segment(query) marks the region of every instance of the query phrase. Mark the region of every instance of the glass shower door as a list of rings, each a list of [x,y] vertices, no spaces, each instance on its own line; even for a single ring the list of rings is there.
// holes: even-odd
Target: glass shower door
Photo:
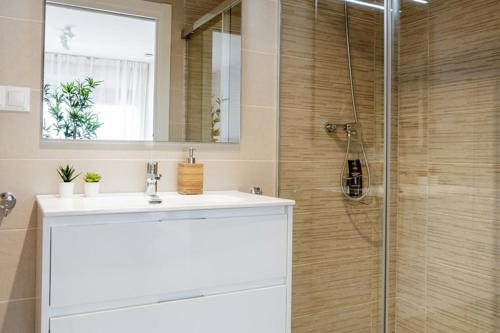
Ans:
[[[499,150],[500,136],[500,2],[496,0],[440,0],[418,1],[398,0],[399,14],[394,21],[398,42],[392,45],[399,53],[391,66],[397,70],[397,123],[399,138],[393,143],[397,150],[399,192],[394,204],[397,208],[397,243],[390,254],[396,258],[396,274],[397,288],[391,288],[395,298],[393,317],[395,332],[436,332],[451,333],[472,332],[477,333],[500,332],[500,224],[499,220],[500,168]]]
[[[294,238],[292,319],[293,333],[334,332],[487,333],[500,331],[500,224],[499,220],[500,168],[500,2],[496,0],[386,0],[384,4],[374,1],[340,0],[282,0],[280,120],[279,194],[296,200]]]
[[[374,2],[354,3],[332,0],[282,0],[280,104],[279,196],[296,200],[294,227],[292,324],[294,333],[357,332],[381,332],[383,313],[383,227],[384,115],[384,7]]]

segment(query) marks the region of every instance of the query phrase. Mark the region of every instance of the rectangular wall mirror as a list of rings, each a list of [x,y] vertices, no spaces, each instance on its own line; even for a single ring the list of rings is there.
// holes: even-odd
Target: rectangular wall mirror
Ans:
[[[159,0],[58,0],[45,2],[45,31],[42,134],[44,140],[117,141],[199,142],[214,143],[239,143],[240,137],[241,51],[241,6],[239,1],[208,0],[205,13],[188,2],[193,0],[176,1],[175,5]],[[181,17],[174,17],[174,13],[184,13]],[[185,13],[192,8],[197,12]]]

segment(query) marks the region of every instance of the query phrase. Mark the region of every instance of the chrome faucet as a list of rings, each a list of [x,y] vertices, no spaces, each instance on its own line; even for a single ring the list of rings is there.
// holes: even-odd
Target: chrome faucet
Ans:
[[[5,192],[0,194],[0,224],[2,223],[3,219],[9,215],[16,205],[16,198],[13,193],[7,192]]]
[[[147,165],[146,194],[151,197],[149,203],[157,204],[162,202],[161,198],[158,195],[158,181],[161,179],[162,175],[158,173],[158,168],[159,162],[148,162]]]

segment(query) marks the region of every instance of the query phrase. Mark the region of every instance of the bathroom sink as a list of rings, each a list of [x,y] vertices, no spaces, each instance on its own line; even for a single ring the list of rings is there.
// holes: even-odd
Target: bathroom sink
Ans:
[[[239,196],[223,194],[210,193],[198,195],[181,195],[174,193],[159,193],[158,195],[162,201],[160,204],[150,204],[153,205],[184,205],[207,204],[231,203],[244,201],[245,199]],[[149,205],[151,197],[145,194],[126,194],[110,195],[104,194],[97,197],[81,198],[81,203],[87,206],[103,207],[110,206],[120,206],[125,207]]]
[[[164,204],[205,204],[228,203],[241,202],[245,200],[243,197],[239,196],[223,194],[211,193],[204,194],[198,195],[180,195],[173,193],[161,193],[160,197],[163,201]]]
[[[206,192],[200,195],[183,195],[173,192],[166,192],[158,193],[162,203],[150,203],[151,197],[143,193],[130,193],[104,194],[94,197],[86,197],[79,195],[68,198],[61,198],[56,195],[43,195],[37,196],[37,200],[43,213],[47,216],[67,215],[71,214],[75,215],[96,214],[164,211],[219,208],[231,208],[261,206],[268,206],[288,204],[292,205],[293,201],[271,197],[256,195],[235,191],[215,191],[213,192]]]

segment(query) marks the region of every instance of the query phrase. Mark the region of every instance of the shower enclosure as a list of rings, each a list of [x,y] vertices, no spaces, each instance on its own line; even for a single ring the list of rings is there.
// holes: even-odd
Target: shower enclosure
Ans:
[[[500,183],[500,0],[347,0],[281,0],[280,117],[279,196],[296,199],[294,230],[292,322],[293,333],[362,332],[412,332],[473,333],[500,332],[500,240],[499,203]]]

